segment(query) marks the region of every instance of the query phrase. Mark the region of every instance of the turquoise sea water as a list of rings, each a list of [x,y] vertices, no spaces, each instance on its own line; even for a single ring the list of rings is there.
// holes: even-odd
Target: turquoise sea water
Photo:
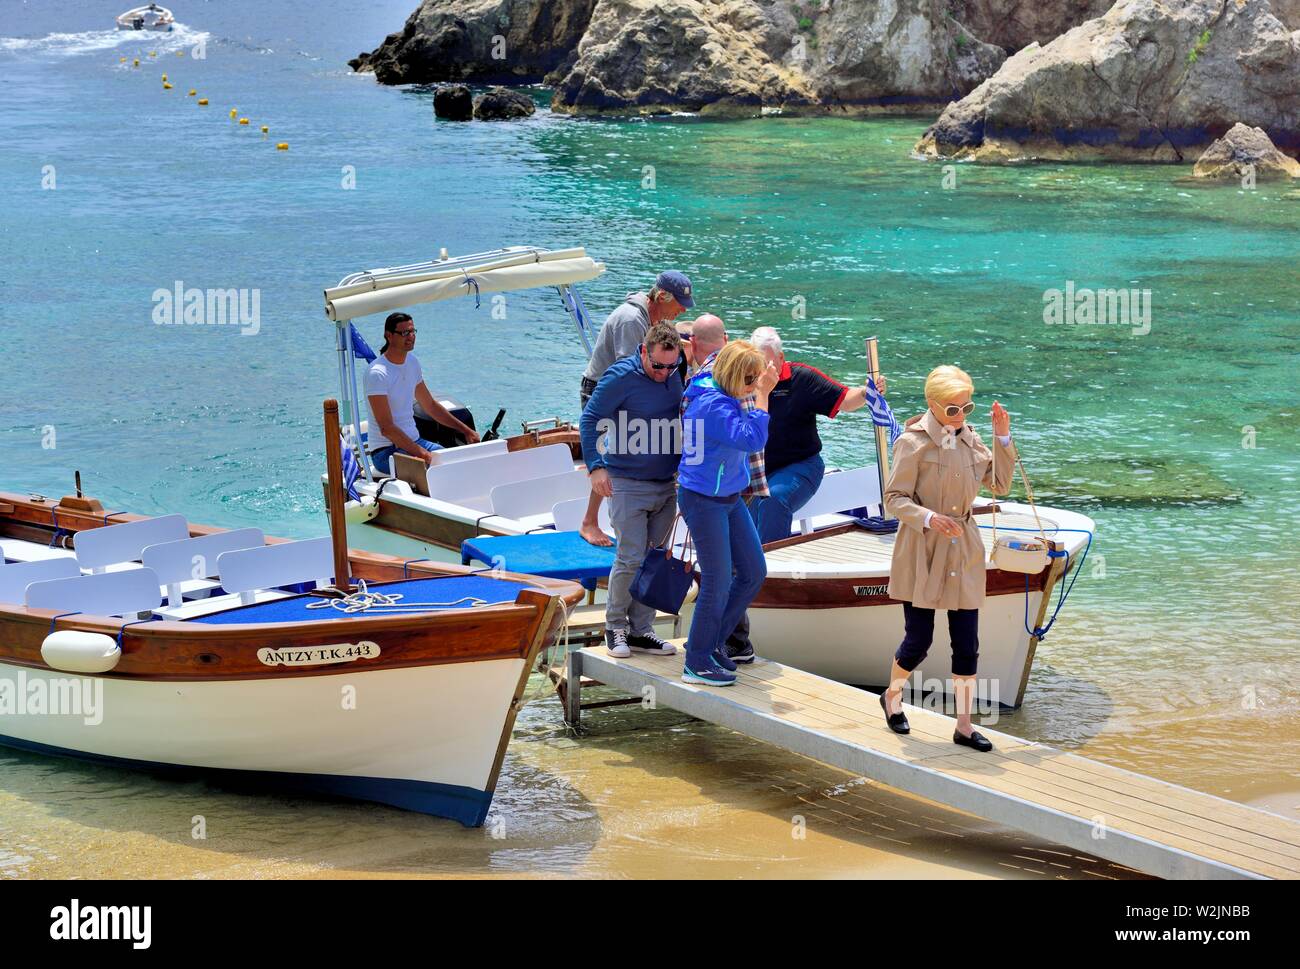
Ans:
[[[979,427],[993,397],[1006,403],[1039,497],[1096,518],[1099,539],[1061,622],[1041,647],[1025,708],[1002,729],[1096,753],[1166,778],[1232,796],[1297,788],[1296,509],[1300,421],[1295,391],[1300,322],[1300,191],[1263,182],[1256,190],[1192,185],[1189,167],[1046,165],[944,168],[908,156],[929,118],[585,121],[539,113],[525,123],[436,123],[427,89],[383,89],[344,63],[402,24],[412,0],[375,3],[190,3],[174,8],[183,27],[172,37],[146,38],[109,32],[113,3],[0,3],[0,185],[4,189],[0,489],[65,494],[75,468],[106,506],[299,536],[322,533],[320,400],[336,393],[332,330],[323,316],[321,290],[351,271],[515,244],[585,247],[609,269],[583,293],[597,319],[661,268],[682,268],[694,278],[698,303],[742,332],[764,323],[781,328],[789,354],[849,382],[864,375],[862,338],[876,334],[899,416],[920,410],[923,375],[937,363],[960,363],[976,381]],[[504,321],[470,301],[415,309],[419,354],[432,386],[466,402],[482,422],[506,406],[508,427],[537,416],[574,417],[583,352],[552,292],[510,295]],[[1119,326],[1048,326],[1043,319],[1044,291],[1074,285],[1150,290],[1150,333]],[[232,326],[157,326],[152,293],[185,287],[258,289],[262,319],[254,336]],[[850,416],[822,429],[829,458],[850,465],[872,455],[870,425]],[[361,323],[375,343],[379,320]]]

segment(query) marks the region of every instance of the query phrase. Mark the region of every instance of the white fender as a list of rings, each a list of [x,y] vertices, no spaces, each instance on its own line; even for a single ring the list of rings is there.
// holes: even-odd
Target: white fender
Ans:
[[[359,524],[367,522],[376,517],[378,513],[377,501],[372,497],[367,496],[358,501],[347,501],[344,507],[345,521],[349,524]]]
[[[53,669],[75,673],[104,673],[114,669],[121,657],[121,651],[114,638],[103,634],[71,630],[53,632],[44,639],[41,649],[42,659]]]

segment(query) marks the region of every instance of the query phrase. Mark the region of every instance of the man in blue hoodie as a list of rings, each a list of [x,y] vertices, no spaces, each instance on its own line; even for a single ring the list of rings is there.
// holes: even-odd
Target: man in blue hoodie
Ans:
[[[631,598],[630,586],[649,548],[665,538],[676,516],[675,477],[681,454],[680,402],[684,390],[678,369],[682,357],[681,341],[672,323],[664,322],[651,327],[638,351],[611,364],[599,381],[583,411],[580,424],[583,451],[594,493],[610,500],[610,519],[617,536],[616,560],[609,576],[606,621],[606,647],[611,656],[626,657],[634,651],[671,655],[676,648],[653,634],[654,609]]]

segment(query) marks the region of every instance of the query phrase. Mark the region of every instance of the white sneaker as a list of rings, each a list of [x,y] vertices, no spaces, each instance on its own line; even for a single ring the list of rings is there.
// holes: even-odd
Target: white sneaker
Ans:
[[[628,632],[624,629],[606,629],[606,638],[607,653],[612,657],[619,658],[628,658],[632,655],[628,640]]]

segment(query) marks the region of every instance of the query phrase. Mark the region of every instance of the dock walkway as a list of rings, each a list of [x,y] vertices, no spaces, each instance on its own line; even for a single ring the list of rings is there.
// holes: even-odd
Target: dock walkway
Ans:
[[[683,653],[673,656],[638,655],[621,660],[610,657],[602,646],[570,651],[564,697],[567,721],[576,725],[581,715],[581,688],[595,681],[720,725],[802,755],[1077,850],[1164,878],[1300,878],[1300,822],[982,727],[996,750],[984,754],[952,744],[954,718],[907,705],[911,734],[895,735],[884,723],[877,695],[763,659],[740,669],[737,684],[724,689],[694,686],[680,681]]]

